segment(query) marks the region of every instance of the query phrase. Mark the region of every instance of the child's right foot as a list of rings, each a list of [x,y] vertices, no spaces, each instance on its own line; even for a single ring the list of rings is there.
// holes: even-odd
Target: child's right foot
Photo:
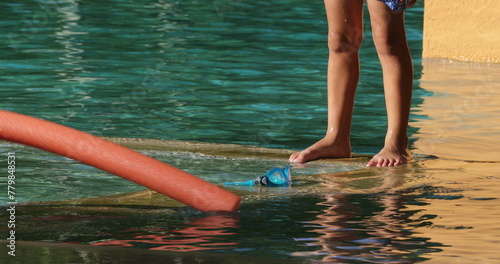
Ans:
[[[303,163],[321,158],[347,158],[351,157],[351,147],[349,142],[334,143],[330,138],[325,137],[311,146],[302,151],[294,153],[290,156],[289,161],[295,163]]]

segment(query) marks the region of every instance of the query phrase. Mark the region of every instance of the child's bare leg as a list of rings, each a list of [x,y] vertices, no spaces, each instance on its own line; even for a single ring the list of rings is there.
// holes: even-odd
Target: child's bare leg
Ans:
[[[411,104],[413,77],[413,67],[405,33],[404,22],[404,11],[395,12],[391,11],[385,4],[377,0],[367,0],[370,16],[374,41],[382,67],[386,106],[388,117],[388,128],[383,149],[368,162],[367,166],[394,166],[408,162],[412,158],[408,149],[408,142],[407,129]]]
[[[290,162],[305,162],[319,158],[334,157],[350,157],[351,153],[350,138],[350,130],[355,93],[359,77],[359,62],[358,51],[362,41],[363,33],[363,0],[324,0],[327,14],[328,24],[328,37],[329,57],[327,77],[328,103],[328,127],[325,137],[308,148],[300,152],[295,153],[290,156]]]

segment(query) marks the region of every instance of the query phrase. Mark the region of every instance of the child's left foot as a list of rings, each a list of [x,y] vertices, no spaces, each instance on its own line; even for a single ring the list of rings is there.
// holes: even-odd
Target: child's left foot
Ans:
[[[388,146],[386,145],[381,151],[370,160],[366,166],[371,167],[384,167],[395,166],[408,163],[411,159],[411,155],[409,150],[405,147]]]

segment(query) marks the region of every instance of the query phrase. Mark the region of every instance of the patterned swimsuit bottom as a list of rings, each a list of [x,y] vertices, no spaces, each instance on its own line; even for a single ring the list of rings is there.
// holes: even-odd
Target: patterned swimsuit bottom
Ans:
[[[378,0],[382,2],[383,2],[391,9],[395,11],[404,10],[406,9],[407,1],[408,0]]]

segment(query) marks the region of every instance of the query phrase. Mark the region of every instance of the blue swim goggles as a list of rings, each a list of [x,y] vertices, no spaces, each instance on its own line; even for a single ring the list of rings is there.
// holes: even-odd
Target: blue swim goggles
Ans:
[[[291,179],[290,166],[283,168],[274,168],[265,173],[265,175],[259,177],[254,180],[250,180],[241,182],[225,182],[224,185],[227,186],[255,186],[257,185],[271,187],[277,187],[290,186],[292,181]]]

